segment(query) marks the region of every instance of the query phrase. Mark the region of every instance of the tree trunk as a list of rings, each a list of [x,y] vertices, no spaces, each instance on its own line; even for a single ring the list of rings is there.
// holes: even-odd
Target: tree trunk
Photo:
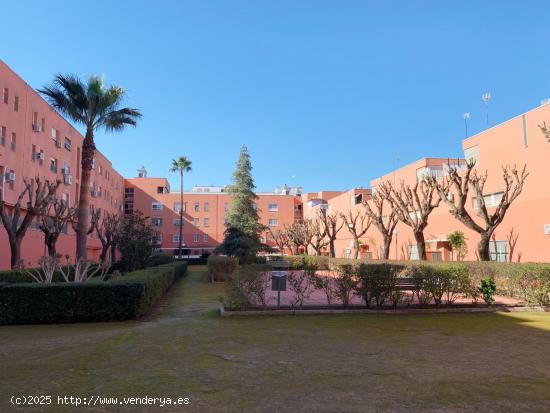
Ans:
[[[22,239],[18,239],[18,238],[14,236],[9,236],[11,237],[8,237],[10,245],[11,259],[11,268],[19,268],[21,263],[20,264],[21,258],[21,243]]]
[[[102,243],[102,250],[100,256],[100,260],[101,262],[105,262],[110,246],[110,244],[108,241],[104,243]]]
[[[357,260],[359,256],[359,242],[357,238],[354,238],[354,259],[356,259]]]
[[[76,254],[78,259],[87,260],[87,240],[89,224],[90,190],[90,181],[91,173],[95,151],[93,129],[88,128],[86,134],[83,144],[82,151],[80,188],[80,192],[78,208],[78,216],[76,240],[77,241]]]
[[[51,234],[45,237],[45,243],[47,247],[48,251],[48,255],[55,258],[57,254],[56,249],[57,236]]]
[[[329,242],[330,253],[330,257],[335,258],[335,244],[333,239],[332,238]]]
[[[181,170],[180,173],[180,210],[179,231],[179,240],[178,259],[181,259],[183,243],[183,170]]]
[[[111,263],[115,263],[116,261],[116,243],[113,241],[110,248],[111,262]]]
[[[384,260],[388,260],[389,258],[392,240],[392,236],[390,235],[383,235],[383,255],[381,258]]]
[[[477,248],[478,254],[480,261],[490,261],[490,251],[489,247],[490,239],[490,233],[483,233],[485,234],[480,234],[481,238],[478,244]]]
[[[414,237],[416,242],[417,250],[419,260],[427,260],[426,249],[425,244],[425,240],[424,236],[423,231],[415,231],[414,233]]]

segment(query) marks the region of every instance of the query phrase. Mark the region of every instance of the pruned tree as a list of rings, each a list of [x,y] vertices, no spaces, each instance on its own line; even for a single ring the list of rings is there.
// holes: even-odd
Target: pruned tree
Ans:
[[[477,255],[481,261],[490,261],[489,247],[491,238],[495,230],[502,222],[508,209],[512,203],[521,193],[528,174],[525,165],[520,171],[515,167],[506,166],[502,168],[502,175],[504,186],[500,202],[494,208],[493,212],[489,214],[485,201],[484,187],[488,177],[487,172],[480,174],[474,169],[475,161],[468,161],[462,174],[456,166],[448,165],[448,175],[442,180],[438,180],[434,177],[428,177],[429,182],[436,190],[441,200],[445,202],[450,209],[450,213],[458,220],[466,226],[479,234],[481,238],[477,247]],[[476,204],[476,216],[481,219],[480,223],[476,222],[466,207],[470,189]]]
[[[358,210],[354,211],[349,210],[347,214],[341,214],[342,220],[343,218],[345,224],[349,231],[352,235],[354,243],[354,259],[357,259],[359,255],[360,238],[366,234],[372,223],[371,217],[366,214]]]
[[[295,255],[299,255],[300,251],[300,247],[303,247],[307,249],[307,246],[305,238],[305,230],[303,222],[294,222],[289,225],[285,225],[284,230],[286,232],[292,251]]]
[[[516,245],[520,234],[515,232],[513,227],[512,227],[507,235],[507,237],[509,248],[509,262],[513,262],[513,257],[515,250]],[[518,263],[520,258],[519,253],[518,255]]]
[[[122,221],[122,215],[116,212],[112,213],[105,211],[102,218],[100,218],[101,213],[99,210],[98,219],[94,220],[93,226],[102,245],[102,250],[100,256],[100,261],[104,261],[107,259],[107,255],[110,251],[110,258],[111,262],[115,262],[116,249],[114,243]]]
[[[424,178],[415,183],[412,187],[402,182],[398,190],[388,181],[382,183],[379,188],[381,194],[391,205],[399,220],[411,228],[415,239],[418,253],[419,260],[427,260],[424,231],[428,224],[428,218],[432,211],[440,204],[441,200],[437,194],[434,186],[430,185],[427,180]]]
[[[328,240],[329,250],[330,257],[336,257],[335,246],[335,242],[338,233],[342,228],[344,224],[344,221],[339,219],[340,217],[338,213],[329,213],[325,209],[320,209],[318,214],[321,221],[325,229],[325,233]]]
[[[96,209],[92,206],[90,206],[89,219],[91,220],[87,226],[87,237],[94,232],[95,228],[100,217],[101,209]],[[77,212],[72,220],[70,221],[75,234],[79,227],[78,223],[78,219],[81,214]]]
[[[309,228],[313,235],[310,241],[310,245],[318,256],[322,255],[322,251],[329,243],[327,236],[326,228],[323,223],[321,219],[317,216],[316,218],[311,220],[309,224]]]
[[[367,214],[382,236],[383,240],[383,249],[381,259],[389,259],[390,248],[395,228],[398,222],[397,212],[391,207],[391,203],[381,194],[376,193],[371,195],[370,204],[368,200],[363,201],[363,205],[365,208]]]
[[[269,233],[273,241],[277,247],[278,247],[282,254],[284,254],[285,248],[287,248],[291,251],[290,242],[287,231],[285,229],[272,231],[274,230],[269,229]]]
[[[24,178],[24,189],[19,195],[14,206],[9,208],[4,201],[0,201],[0,219],[7,233],[10,246],[11,259],[10,261],[12,269],[22,266],[21,257],[21,244],[27,230],[34,219],[44,213],[50,203],[54,198],[61,181],[50,182],[49,180],[43,181],[38,177],[31,179]],[[22,203],[26,196],[28,199],[26,206],[22,208]],[[25,215],[21,218],[22,213]]]
[[[45,211],[41,216],[41,221],[38,228],[44,233],[44,241],[50,257],[57,257],[56,245],[57,241],[60,235],[66,228],[68,222],[74,220],[76,216],[77,208],[69,207],[68,203],[56,197],[47,206]]]

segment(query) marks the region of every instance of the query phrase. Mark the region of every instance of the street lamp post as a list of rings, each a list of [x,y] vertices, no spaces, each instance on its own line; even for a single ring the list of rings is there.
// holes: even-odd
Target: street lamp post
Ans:
[[[468,138],[468,121],[470,118],[470,113],[468,112],[464,112],[462,116],[464,120],[465,128],[465,138]]]
[[[492,97],[490,92],[487,92],[482,95],[482,99],[485,105],[486,121],[487,127],[489,124],[489,113],[488,104]]]

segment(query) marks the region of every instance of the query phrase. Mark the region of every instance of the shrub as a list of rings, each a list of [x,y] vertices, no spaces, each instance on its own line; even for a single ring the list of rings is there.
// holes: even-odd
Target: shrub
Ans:
[[[306,271],[302,270],[288,271],[287,282],[288,286],[290,290],[294,293],[291,303],[292,307],[298,306],[301,310],[303,307],[303,302],[309,298],[314,289],[314,286],[311,282],[311,277]]]
[[[311,265],[315,265],[318,270],[329,270],[329,257],[323,256],[301,255],[295,256],[285,256],[284,259],[290,263],[292,269],[301,269],[304,264]]]
[[[226,281],[230,280],[233,274],[237,268],[239,264],[239,259],[236,257],[232,257],[216,255],[210,255],[207,260],[208,271],[212,282],[217,281]]]
[[[417,286],[416,293],[420,304],[423,305],[433,301],[437,306],[441,306],[445,297],[446,304],[452,304],[459,296],[470,296],[475,295],[473,285],[469,276],[467,267],[462,264],[440,264],[436,265],[414,265],[408,268],[409,274],[412,278]]]
[[[491,278],[486,278],[481,281],[481,285],[479,288],[480,293],[481,293],[486,304],[492,304],[495,302],[494,295],[496,291],[496,285],[493,279]]]
[[[134,272],[120,277],[116,277],[106,282],[92,281],[87,283],[17,284],[4,284],[0,286],[0,324],[24,324],[81,322],[126,320],[142,316],[147,313],[173,282],[177,272],[175,266],[163,266]],[[179,267],[178,274],[184,274],[184,269]]]
[[[160,252],[156,252],[147,259],[146,266],[149,267],[153,267],[161,265],[169,264],[175,261],[174,255],[168,253]]]
[[[120,229],[116,237],[116,244],[121,254],[120,264],[123,271],[133,271],[146,267],[149,259],[152,255],[157,244],[159,234],[146,222],[146,218],[139,212],[135,212],[134,214],[126,215],[121,224]]]
[[[0,271],[0,283],[31,283],[36,281],[24,270],[20,269],[15,269],[11,270]]]
[[[388,297],[396,307],[402,296],[402,293],[396,289],[397,276],[404,266],[385,263],[380,263],[367,264],[361,263],[357,269],[358,282],[355,288],[356,292],[363,298],[368,308],[373,300],[377,306],[382,306]]]
[[[528,303],[546,306],[550,304],[550,266],[546,264],[510,264],[503,270],[506,285],[505,290],[509,295],[523,299]]]
[[[355,277],[356,271],[355,265],[348,264],[344,264],[337,267],[337,274],[334,280],[335,288],[335,295],[342,303],[343,307],[348,307],[352,291],[356,289],[357,282]]]
[[[225,306],[231,308],[237,308],[244,310],[258,303],[262,304],[265,309],[266,303],[266,293],[269,280],[265,273],[270,271],[270,267],[258,264],[243,265],[234,273],[232,278],[226,285],[226,295]]]

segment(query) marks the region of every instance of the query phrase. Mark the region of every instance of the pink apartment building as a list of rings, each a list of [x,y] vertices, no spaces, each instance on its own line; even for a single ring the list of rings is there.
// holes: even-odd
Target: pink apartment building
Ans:
[[[23,179],[39,177],[43,180],[62,180],[57,195],[71,205],[75,205],[79,193],[80,155],[83,137],[76,129],[46,103],[38,93],[0,60],[0,199],[4,200],[8,206],[13,205],[24,188]],[[97,208],[108,211],[118,211],[122,209],[124,180],[120,174],[114,170],[109,160],[97,151],[92,181],[92,204]],[[28,231],[23,241],[22,256],[26,264],[36,265],[37,259],[46,254],[43,233],[34,224]],[[64,234],[60,236],[57,246],[58,253],[74,257],[75,243],[75,234],[69,226]],[[9,268],[10,252],[6,232],[2,226],[0,230],[0,269]],[[101,246],[93,233],[88,244],[90,258],[98,258]]]
[[[465,159],[476,159],[478,171],[487,171],[489,176],[485,186],[487,207],[499,203],[503,185],[501,167],[507,165],[527,165],[529,173],[523,192],[510,209],[491,243],[492,259],[508,260],[510,251],[508,236],[512,230],[518,235],[513,260],[550,262],[550,169],[547,165],[550,154],[550,142],[538,126],[550,120],[550,105],[543,105],[462,141]],[[44,180],[61,179],[58,195],[71,205],[76,204],[79,191],[80,155],[83,136],[54,110],[27,84],[0,60],[0,196],[8,206],[13,205],[23,188],[23,178],[39,176]],[[231,203],[231,197],[222,186],[197,187],[183,193],[184,201],[180,206],[180,194],[171,192],[167,178],[148,178],[145,171],[140,171],[140,177],[125,180],[113,167],[106,157],[97,151],[91,189],[93,207],[108,211],[141,211],[162,235],[160,249],[174,254],[179,245],[179,207],[184,209],[184,255],[198,256],[215,248],[223,240],[225,215]],[[357,188],[346,191],[325,191],[302,194],[300,189],[283,187],[271,193],[259,193],[257,204],[262,223],[274,231],[306,217],[314,217],[320,208],[333,212],[363,211],[363,201],[368,201],[382,181],[389,181],[397,185],[402,181],[412,184],[425,174],[444,176],[448,162],[463,163],[464,159],[424,158],[372,181],[370,189]],[[446,238],[451,231],[460,230],[465,233],[468,243],[468,260],[474,260],[478,235],[453,218],[443,202],[431,215],[425,232],[428,260],[449,260],[451,256]],[[416,247],[410,228],[400,222],[396,228],[390,249],[390,259],[416,259]],[[27,264],[34,265],[45,252],[43,235],[34,224],[23,241],[22,256]],[[381,256],[382,239],[376,228],[372,226],[360,240],[360,257],[376,259]],[[337,257],[352,256],[354,245],[350,231],[344,226],[338,234],[336,242]],[[75,234],[69,226],[58,241],[58,252],[75,257]],[[8,268],[10,256],[6,233],[2,226],[0,230],[0,269]],[[98,257],[101,243],[92,235],[88,244],[89,256],[93,259]],[[274,245],[268,231],[261,236],[270,244]],[[469,199],[469,209],[475,215],[475,200]]]
[[[550,142],[538,127],[550,119],[550,105],[542,105],[462,141],[464,158],[476,160],[476,167],[480,173],[487,171],[488,177],[485,187],[485,201],[489,211],[500,202],[503,190],[502,167],[508,165],[520,167],[526,164],[529,174],[522,193],[509,209],[503,222],[497,229],[490,245],[492,259],[502,261],[509,259],[510,247],[508,238],[512,230],[518,236],[512,260],[550,262],[550,169],[547,164],[550,157]],[[443,202],[429,216],[429,224],[424,233],[427,243],[428,260],[449,260],[451,256],[446,235],[458,229],[466,234],[468,246],[467,260],[476,260],[476,245],[480,236],[449,215],[448,208]],[[444,175],[449,162],[456,164],[465,159],[431,158],[424,158],[372,181],[371,188],[374,193],[381,182],[388,181],[397,185],[402,181],[412,185],[425,173],[440,177]],[[399,222],[394,233],[390,254],[390,259],[416,259],[416,247],[411,228]],[[353,190],[325,198],[325,207],[330,211],[344,212],[362,207],[357,200],[357,190]],[[366,258],[378,258],[381,254],[382,237],[373,225],[362,239],[361,255]],[[351,234],[343,227],[338,236],[336,253],[340,257],[350,256],[352,252]],[[470,194],[468,204],[471,215],[476,216],[476,205]],[[365,192],[361,197],[368,199],[369,195]]]
[[[161,242],[160,249],[165,252],[176,254],[179,244],[179,212],[181,207],[184,211],[183,234],[184,256],[199,256],[205,253],[209,253],[224,239],[225,223],[225,214],[229,210],[232,200],[225,187],[215,186],[194,187],[191,191],[183,192],[183,206],[181,206],[180,192],[171,192],[167,178],[147,178],[145,173],[142,169],[140,177],[126,180],[124,206],[125,213],[140,211],[148,218],[150,223],[161,235]],[[272,230],[280,229],[302,217],[301,206],[298,189],[287,188],[270,193],[258,193],[259,198],[256,204],[260,214],[261,222]],[[269,230],[262,234],[263,240],[269,244],[274,245],[269,235]]]

